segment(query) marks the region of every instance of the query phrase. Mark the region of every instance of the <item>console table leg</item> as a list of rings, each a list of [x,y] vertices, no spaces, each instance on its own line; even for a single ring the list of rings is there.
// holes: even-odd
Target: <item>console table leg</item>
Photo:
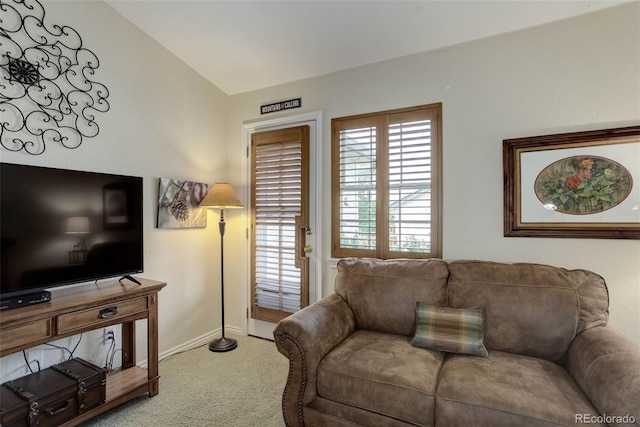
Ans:
[[[122,365],[123,369],[132,368],[136,363],[136,349],[135,342],[136,338],[135,331],[135,321],[130,322],[122,323]]]
[[[148,377],[151,381],[149,391],[150,396],[156,396],[159,392],[159,368],[158,333],[158,293],[149,294],[149,309],[147,325],[148,329]]]

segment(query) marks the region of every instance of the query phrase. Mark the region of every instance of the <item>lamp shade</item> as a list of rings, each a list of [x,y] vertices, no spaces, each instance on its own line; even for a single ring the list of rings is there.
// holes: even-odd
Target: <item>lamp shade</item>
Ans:
[[[66,233],[89,233],[89,217],[68,217],[66,225]]]
[[[216,182],[210,189],[204,199],[200,202],[199,206],[201,207],[225,209],[230,208],[242,208],[243,206],[233,188],[229,183],[223,182]]]

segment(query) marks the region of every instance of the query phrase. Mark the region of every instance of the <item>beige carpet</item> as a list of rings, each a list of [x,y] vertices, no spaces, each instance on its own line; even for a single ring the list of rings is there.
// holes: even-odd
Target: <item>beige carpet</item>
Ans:
[[[134,399],[81,425],[85,427],[168,427],[181,426],[280,427],[284,426],[281,410],[281,398],[288,372],[288,360],[277,351],[273,342],[251,337],[228,335],[239,341],[238,349],[224,353],[211,353],[206,346],[173,356],[160,363],[160,394],[152,398],[145,396]]]

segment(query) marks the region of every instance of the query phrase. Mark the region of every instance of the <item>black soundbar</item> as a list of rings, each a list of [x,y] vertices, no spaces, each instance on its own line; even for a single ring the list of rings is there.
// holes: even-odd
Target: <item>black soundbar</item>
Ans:
[[[0,311],[3,310],[21,307],[36,304],[43,303],[51,301],[51,294],[49,291],[41,290],[42,291],[37,291],[23,294],[18,296],[10,297],[3,297],[0,301]]]

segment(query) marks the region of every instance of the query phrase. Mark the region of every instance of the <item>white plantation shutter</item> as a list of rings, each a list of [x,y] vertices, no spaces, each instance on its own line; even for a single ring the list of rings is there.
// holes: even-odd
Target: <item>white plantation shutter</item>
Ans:
[[[375,250],[376,246],[376,127],[364,127],[346,130],[340,133],[340,233],[340,246],[344,248],[368,250]]]
[[[388,184],[389,191],[388,204],[389,248],[390,252],[403,252],[430,253],[431,247],[431,119],[415,120],[409,117],[404,118],[398,117],[398,123],[389,123],[388,136],[389,165]]]
[[[370,256],[380,258],[407,257],[438,257],[441,253],[440,175],[438,162],[440,151],[441,105],[434,105],[342,118],[332,119],[332,202],[333,257],[358,256]]]
[[[303,202],[305,167],[305,141],[299,138],[285,138],[281,141],[254,141],[253,148],[252,189],[253,227],[253,317],[265,320],[275,321],[297,311],[307,304],[305,268],[301,265],[296,237],[296,232],[301,228],[301,219],[304,209]]]

